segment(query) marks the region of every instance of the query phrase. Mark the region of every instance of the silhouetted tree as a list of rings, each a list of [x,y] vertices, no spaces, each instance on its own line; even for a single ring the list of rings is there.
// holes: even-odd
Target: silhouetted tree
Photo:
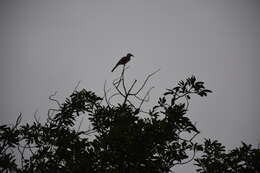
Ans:
[[[201,173],[222,173],[220,172],[227,173],[259,173],[260,171],[260,149],[253,149],[251,145],[246,144],[242,142],[242,146],[236,148],[230,151],[226,151],[225,147],[221,143],[216,140],[212,141],[210,139],[206,139],[204,142],[203,148],[200,149],[203,151],[203,155],[199,158],[195,159],[196,163],[196,165],[200,168],[196,170]]]
[[[215,141],[206,140],[204,144],[199,144],[194,142],[194,138],[199,134],[199,131],[186,114],[188,109],[190,100],[192,95],[207,96],[211,91],[205,88],[203,82],[199,81],[193,76],[179,82],[177,86],[166,90],[158,100],[157,104],[146,111],[143,107],[143,103],[149,101],[149,94],[153,87],[149,88],[144,96],[140,96],[142,91],[150,77],[154,75],[157,71],[148,75],[140,87],[136,88],[137,79],[128,87],[126,86],[125,77],[125,65],[120,76],[120,77],[112,82],[114,93],[104,85],[104,97],[97,96],[94,92],[83,89],[79,91],[76,88],[71,95],[62,103],[55,99],[55,95],[51,95],[49,99],[57,103],[58,109],[49,109],[47,121],[41,124],[35,116],[35,122],[31,124],[20,125],[21,119],[21,114],[14,125],[0,125],[0,171],[5,173],[9,172],[26,173],[80,173],[84,172],[127,173],[155,173],[170,172],[176,165],[185,164],[194,160],[196,152],[200,151],[204,153],[200,158],[195,159],[200,172],[238,172],[246,170],[259,171],[259,149],[252,149],[250,145],[243,144],[242,147],[225,154],[223,146]],[[76,124],[83,116],[87,116],[90,121],[91,125],[87,130],[82,128],[81,122],[77,129]],[[120,103],[113,104],[116,100]],[[21,157],[16,157],[18,153]]]

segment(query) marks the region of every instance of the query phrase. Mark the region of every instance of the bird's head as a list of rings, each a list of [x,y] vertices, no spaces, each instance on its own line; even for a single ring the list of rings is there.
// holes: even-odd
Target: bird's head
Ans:
[[[127,57],[133,57],[135,56],[130,53],[129,54],[128,52]]]

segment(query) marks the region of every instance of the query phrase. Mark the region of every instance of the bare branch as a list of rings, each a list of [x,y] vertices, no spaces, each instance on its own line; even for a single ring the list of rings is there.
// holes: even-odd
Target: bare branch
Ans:
[[[118,85],[117,87],[115,83],[113,83],[113,84],[117,91],[121,96],[125,97],[125,96],[120,90],[118,87]]]
[[[129,100],[126,101],[133,107],[135,107],[133,103]]]
[[[136,93],[135,93],[131,95],[135,95],[139,94],[139,93],[144,87],[149,79],[149,78],[161,70],[159,69],[157,70],[156,71],[152,73],[147,76],[144,82],[140,88]]]
[[[147,96],[148,98],[149,94],[154,87],[151,87],[147,92],[141,102],[139,106],[139,110],[140,109],[146,98]]]
[[[77,89],[79,86],[81,82],[82,81],[78,81],[77,84],[74,89],[73,92],[77,91]]]
[[[144,102],[148,102],[149,101],[149,97],[148,95],[147,99],[142,98],[137,95],[133,95],[137,100],[142,101],[144,100]]]
[[[60,102],[56,99],[52,97],[56,96],[57,92],[57,90],[55,93],[49,96],[49,100],[56,102],[56,103],[59,107],[60,109],[61,107],[61,106]]]
[[[123,104],[125,104],[128,99],[128,95],[129,96],[131,91],[133,87],[137,81],[138,80],[135,80],[128,91],[127,91]],[[124,82],[123,81],[123,83],[124,83]]]
[[[110,101],[114,96],[119,95],[121,95],[119,93],[115,93],[109,97],[108,101],[110,102]]]
[[[131,91],[135,84],[136,84],[137,81],[136,78],[128,91],[128,93],[129,95]]]
[[[22,113],[19,113],[19,114],[13,127],[13,129],[16,129],[21,122],[22,117]]]
[[[104,92],[104,97],[106,102],[109,107],[110,107],[110,103],[108,97],[107,99],[107,94],[111,89],[110,87],[107,91],[106,88],[106,82],[108,81],[105,81],[103,90]]]
[[[110,103],[110,99],[117,95],[121,95],[124,98],[123,105],[127,102],[131,105],[134,105],[129,100],[129,96],[133,96],[134,97],[141,102],[139,106],[139,108],[141,107],[143,103],[148,101],[149,99],[149,94],[151,90],[153,87],[148,90],[148,91],[142,99],[139,95],[138,97],[138,95],[140,92],[144,87],[151,76],[152,76],[160,70],[161,69],[159,69],[152,73],[147,76],[144,82],[141,86],[136,92],[132,93],[132,91],[134,87],[137,82],[136,78],[131,85],[129,89],[126,88],[125,81],[125,70],[127,69],[124,65],[120,76],[120,77],[116,79],[112,82],[117,92],[118,93],[114,93],[116,94],[111,95],[107,101],[108,102]],[[119,89],[120,85],[121,85],[123,89]]]

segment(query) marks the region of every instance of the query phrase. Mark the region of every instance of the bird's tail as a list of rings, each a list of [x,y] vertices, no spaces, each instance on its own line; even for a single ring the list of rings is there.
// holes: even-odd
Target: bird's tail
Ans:
[[[112,70],[111,72],[113,72],[115,70],[118,65],[116,65]]]

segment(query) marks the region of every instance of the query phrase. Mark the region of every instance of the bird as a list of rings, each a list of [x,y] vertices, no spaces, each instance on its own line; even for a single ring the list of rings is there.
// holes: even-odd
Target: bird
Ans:
[[[128,62],[130,61],[131,57],[133,57],[135,56],[130,53],[128,53],[128,54],[120,59],[112,70],[111,72],[112,72],[120,65],[124,65]]]

